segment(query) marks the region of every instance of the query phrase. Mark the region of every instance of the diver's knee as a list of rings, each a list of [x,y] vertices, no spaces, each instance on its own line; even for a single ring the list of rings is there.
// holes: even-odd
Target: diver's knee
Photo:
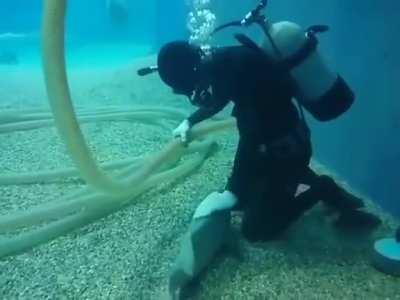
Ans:
[[[260,230],[251,225],[246,219],[243,219],[242,222],[241,228],[241,232],[243,236],[248,242],[253,243],[258,242],[262,240],[260,232]]]
[[[241,229],[242,234],[245,239],[251,243],[258,242],[264,242],[274,240],[276,240],[286,227],[283,223],[276,223],[267,217],[261,219],[254,216],[249,215],[245,213],[245,214],[242,220]]]
[[[257,228],[249,225],[245,223],[242,223],[241,232],[243,236],[248,242],[252,243],[261,242],[265,242],[274,240],[278,239],[281,232],[280,230],[276,230],[261,228]]]

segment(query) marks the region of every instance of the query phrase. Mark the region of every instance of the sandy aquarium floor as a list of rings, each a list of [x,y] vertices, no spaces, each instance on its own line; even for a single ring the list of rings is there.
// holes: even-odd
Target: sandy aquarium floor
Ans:
[[[134,204],[95,223],[20,255],[0,260],[0,299],[159,299],[167,283],[168,270],[179,250],[179,242],[187,227],[196,206],[209,193],[223,188],[230,170],[237,140],[234,134],[227,132],[218,135],[219,149],[196,173],[171,185],[164,185],[141,196]],[[370,203],[368,208],[382,215],[385,224],[372,236],[352,236],[341,233],[334,229],[329,218],[317,207],[301,219],[278,241],[252,245],[242,240],[242,259],[220,255],[202,276],[193,299],[400,299],[400,280],[377,272],[370,264],[370,252],[374,238],[389,236],[396,225],[395,221]],[[130,67],[123,70],[80,72],[71,75],[71,84],[75,105],[93,108],[106,105],[141,105],[145,104],[178,106],[181,102],[160,86],[156,77],[141,79],[134,76],[135,68]],[[172,138],[170,131],[138,123],[103,122],[95,124],[83,124],[82,128],[91,148],[99,161],[107,161],[135,156],[159,149]],[[54,128],[35,130],[0,135],[0,160],[1,172],[17,172],[73,166]],[[80,188],[83,184],[75,179],[56,184],[11,186],[0,187],[0,215],[19,209],[25,209],[37,204],[51,201]],[[46,105],[43,87],[40,78],[31,79],[29,74],[18,73],[8,77],[10,84],[0,83],[0,108],[28,108]],[[135,66],[147,65],[153,58],[135,62]]]

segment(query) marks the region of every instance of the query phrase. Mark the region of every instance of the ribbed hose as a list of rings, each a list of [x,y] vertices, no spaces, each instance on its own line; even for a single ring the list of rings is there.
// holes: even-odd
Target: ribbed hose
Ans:
[[[117,194],[124,191],[124,185],[114,181],[100,170],[90,151],[79,126],[71,99],[67,77],[65,64],[64,41],[66,5],[67,0],[44,0],[44,15],[42,32],[43,64],[44,74],[48,97],[58,131],[61,137],[64,142],[71,157],[82,178],[89,184],[98,190],[103,192]]]

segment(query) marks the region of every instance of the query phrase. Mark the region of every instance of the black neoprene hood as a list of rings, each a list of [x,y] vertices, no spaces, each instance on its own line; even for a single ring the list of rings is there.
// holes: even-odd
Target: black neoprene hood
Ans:
[[[201,51],[200,47],[192,45],[185,41],[175,41],[167,44],[162,47],[158,55],[158,62],[157,60],[159,74],[163,82],[172,88],[176,93],[191,94],[198,80],[198,75],[197,70],[201,62]]]

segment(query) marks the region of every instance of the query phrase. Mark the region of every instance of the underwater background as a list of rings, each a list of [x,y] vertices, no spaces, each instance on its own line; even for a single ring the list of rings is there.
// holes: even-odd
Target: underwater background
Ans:
[[[328,24],[332,29],[322,36],[320,46],[330,65],[347,79],[356,93],[357,102],[347,114],[334,122],[320,123],[312,122],[315,154],[316,158],[327,165],[351,183],[352,186],[370,196],[395,215],[400,216],[400,206],[398,198],[398,191],[400,159],[400,140],[397,135],[400,128],[400,92],[398,86],[398,75],[400,68],[400,42],[397,36],[400,25],[400,2],[393,0],[384,1],[362,0],[347,1],[341,0],[314,1],[310,0],[296,1],[280,0],[270,2],[268,14],[272,21],[281,20],[292,20],[305,27],[315,24]],[[111,23],[104,5],[97,0],[77,1],[71,0],[68,18],[68,43],[70,59],[70,65],[85,66],[125,63],[132,58],[153,53],[166,41],[187,38],[189,34],[186,26],[188,7],[183,0],[163,1],[128,1],[130,17],[126,23],[119,26]],[[14,52],[18,55],[21,65],[39,62],[39,47],[38,38],[40,27],[41,1],[37,0],[28,1],[1,1],[0,33],[14,32],[29,35],[26,39],[0,40],[0,51]],[[214,0],[215,12],[219,23],[236,19],[252,8],[257,1],[229,1],[229,9],[226,8],[226,1]],[[218,37],[224,45],[233,41],[229,30]]]
[[[335,121],[321,123],[308,117],[313,133],[314,159],[353,189],[379,206],[391,217],[400,218],[399,184],[400,180],[400,93],[399,84],[400,62],[400,2],[396,0],[377,1],[373,0],[270,0],[267,13],[271,21],[291,20],[305,27],[316,24],[330,25],[330,31],[320,36],[320,48],[330,66],[344,77],[356,93],[357,99],[351,110]],[[61,238],[40,249],[9,260],[0,261],[0,299],[28,299],[32,289],[38,299],[63,297],[70,299],[157,299],[152,292],[162,286],[170,262],[176,253],[180,236],[184,233],[197,202],[204,198],[210,191],[220,188],[229,172],[235,143],[227,133],[220,136],[223,152],[211,158],[203,172],[190,177],[179,188],[151,192],[142,199],[150,199],[68,236]],[[76,104],[94,108],[98,105],[157,105],[191,110],[185,99],[174,96],[155,76],[143,79],[137,77],[136,70],[154,63],[156,53],[166,41],[189,38],[188,15],[192,8],[189,0],[126,0],[127,17],[120,22],[113,20],[104,0],[70,0],[67,18],[66,54],[73,99]],[[398,299],[400,292],[399,283],[396,279],[371,275],[365,251],[338,239],[325,237],[330,231],[319,223],[319,218],[310,220],[303,226],[321,226],[327,233],[297,232],[289,245],[273,244],[271,253],[265,256],[264,249],[253,249],[246,262],[238,268],[236,262],[224,261],[221,266],[212,265],[212,271],[203,284],[204,299],[256,299],[267,294],[274,299],[299,299],[305,292],[309,299],[351,299],[371,295],[371,299]],[[23,110],[48,104],[41,71],[41,36],[42,0],[1,0],[0,5],[0,110],[15,109]],[[31,139],[19,134],[0,134],[0,167],[4,171],[23,171],[71,165],[54,132],[41,131]],[[157,150],[171,138],[169,132],[146,129],[140,125],[129,126],[104,124],[85,129],[93,144],[93,148],[100,161]],[[69,182],[66,188],[56,184],[0,189],[1,216],[11,210],[28,207],[48,201],[50,196],[57,198],[75,190],[81,183]],[[253,0],[211,0],[210,8],[219,24],[242,18],[259,1]],[[212,45],[226,45],[236,43],[232,36],[236,29],[228,29],[210,41]],[[260,270],[263,266],[277,276],[277,281],[266,284],[271,274]],[[253,28],[244,31],[256,39],[262,38],[261,33]],[[317,236],[324,246],[308,242]],[[272,267],[263,265],[266,258],[275,262]],[[149,290],[145,294],[135,293],[134,288]],[[58,276],[44,275],[51,268]],[[394,225],[386,228],[385,234],[390,234]],[[314,278],[328,278],[322,284]],[[331,257],[332,267],[323,259]],[[41,152],[46,146],[48,157]],[[103,279],[96,274],[108,273]],[[35,279],[29,285],[31,273]],[[284,285],[290,280],[291,286]]]

